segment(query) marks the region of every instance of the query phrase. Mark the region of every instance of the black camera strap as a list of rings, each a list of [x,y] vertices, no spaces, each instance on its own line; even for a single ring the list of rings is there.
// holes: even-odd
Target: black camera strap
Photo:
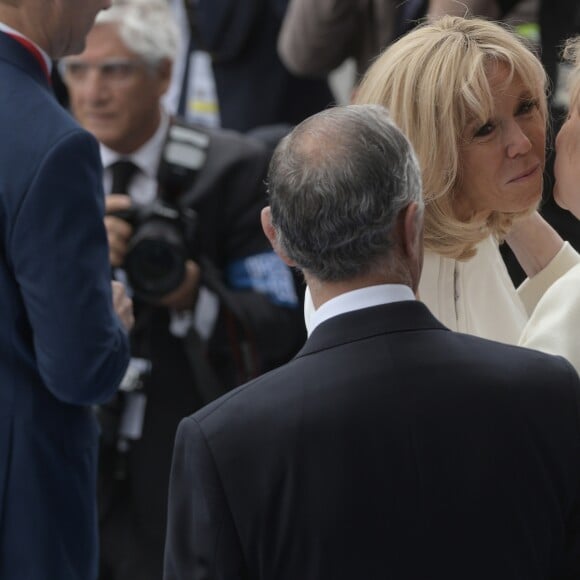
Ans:
[[[175,118],[171,118],[162,150],[157,174],[158,190],[158,198],[175,203],[177,199],[181,199],[186,192],[191,190],[198,174],[204,167],[207,161],[208,151],[211,139],[209,135],[201,129],[190,125]]]
[[[216,295],[220,304],[221,315],[225,317],[225,324],[232,326],[230,334],[232,354],[236,362],[237,374],[237,382],[241,384],[259,375],[259,364],[251,329],[250,325],[245,314],[230,291],[222,281],[219,271],[209,259],[202,257],[198,260],[201,270],[201,283]],[[200,394],[205,404],[209,403],[227,392],[230,388],[222,383],[206,357],[206,349],[196,329],[191,326],[184,338],[184,347]]]
[[[188,331],[184,338],[184,348],[196,383],[196,387],[204,405],[218,398],[227,392],[227,388],[219,379],[207,359],[205,353],[205,348],[200,337],[196,330],[192,327]]]
[[[229,320],[235,328],[236,351],[240,383],[255,377],[260,373],[260,366],[256,350],[252,327],[245,313],[239,304],[233,292],[225,285],[217,268],[210,260],[202,256],[199,260],[201,271],[201,281],[207,288],[215,293],[229,316]]]

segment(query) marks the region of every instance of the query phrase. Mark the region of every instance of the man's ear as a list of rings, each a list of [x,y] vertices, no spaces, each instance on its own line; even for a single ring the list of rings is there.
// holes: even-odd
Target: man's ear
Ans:
[[[277,233],[272,223],[271,210],[269,206],[266,207],[261,210],[261,220],[262,228],[272,247],[275,252],[285,264],[291,267],[297,266],[295,262],[287,256],[285,252],[281,248],[278,239]]]
[[[173,64],[169,59],[163,59],[158,66],[157,73],[160,81],[159,88],[159,96],[161,97],[168,91],[171,81],[172,76]]]
[[[411,202],[403,211],[404,216],[403,223],[403,228],[404,234],[403,239],[404,251],[407,256],[411,257],[415,255],[420,251],[422,252],[423,240],[423,210],[419,206],[417,202]]]
[[[416,202],[412,202],[403,210],[404,214],[403,225],[403,251],[408,262],[412,269],[414,283],[418,285],[423,263],[423,208]]]

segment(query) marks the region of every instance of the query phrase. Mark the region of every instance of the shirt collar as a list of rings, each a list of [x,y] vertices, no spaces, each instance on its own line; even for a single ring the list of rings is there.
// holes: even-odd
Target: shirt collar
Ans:
[[[36,43],[26,36],[20,32],[5,24],[0,21],[0,31],[16,36],[23,38],[34,45],[34,46],[39,52],[46,64],[47,69],[50,75],[52,71],[52,60],[46,52]]]
[[[410,300],[415,300],[414,294],[410,287],[398,284],[385,284],[366,287],[344,293],[324,303],[316,310],[311,315],[308,325],[308,334],[310,335],[315,328],[323,322],[331,318],[347,312],[389,303]]]
[[[138,149],[129,155],[123,155],[107,147],[101,143],[100,150],[102,163],[105,168],[109,167],[115,162],[121,159],[131,160],[145,175],[152,179],[156,179],[158,169],[160,161],[160,153],[164,143],[169,126],[169,115],[162,110],[161,121],[154,135],[144,144]]]

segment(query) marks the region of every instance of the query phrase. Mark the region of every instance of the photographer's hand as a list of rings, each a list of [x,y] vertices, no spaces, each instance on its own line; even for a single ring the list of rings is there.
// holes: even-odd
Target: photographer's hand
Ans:
[[[185,264],[186,269],[185,278],[181,285],[173,291],[165,295],[159,302],[162,305],[177,310],[184,310],[193,308],[197,299],[200,277],[200,268],[198,264],[191,260],[187,260]]]
[[[108,239],[110,262],[113,267],[120,267],[124,260],[126,254],[128,242],[132,234],[133,230],[130,224],[124,220],[114,215],[106,215],[104,219]],[[107,195],[106,202],[106,214],[129,209],[131,205],[131,200],[127,195],[115,194]]]
[[[133,307],[132,300],[127,296],[124,285],[120,282],[112,280],[113,304],[115,310],[125,329],[129,332],[133,326],[134,322]]]

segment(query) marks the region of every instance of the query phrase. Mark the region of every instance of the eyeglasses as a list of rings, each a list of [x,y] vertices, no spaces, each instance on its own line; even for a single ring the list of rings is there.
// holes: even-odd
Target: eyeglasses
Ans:
[[[58,67],[61,76],[65,82],[72,83],[83,83],[88,77],[90,69],[97,69],[101,79],[106,82],[113,84],[122,84],[132,78],[137,70],[147,66],[142,61],[127,59],[112,59],[97,63],[90,63],[79,60],[69,59],[64,59],[59,62]]]

